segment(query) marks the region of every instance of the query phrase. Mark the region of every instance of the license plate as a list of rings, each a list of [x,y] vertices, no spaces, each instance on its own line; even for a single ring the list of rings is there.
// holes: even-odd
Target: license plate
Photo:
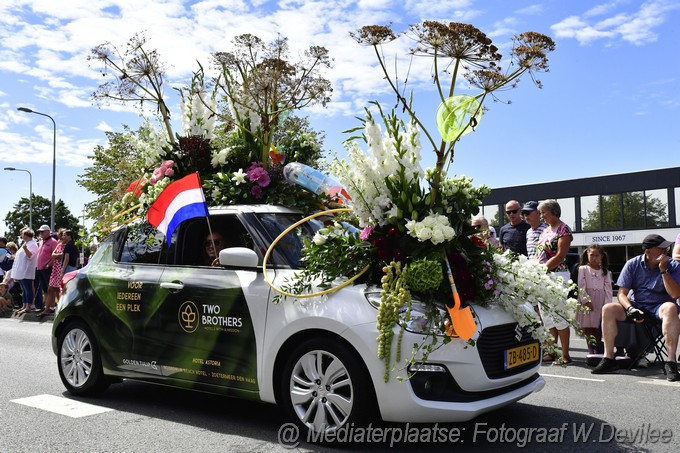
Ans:
[[[531,344],[525,345],[509,349],[504,351],[504,369],[507,370],[531,362],[538,361],[539,355],[539,343],[533,343]]]

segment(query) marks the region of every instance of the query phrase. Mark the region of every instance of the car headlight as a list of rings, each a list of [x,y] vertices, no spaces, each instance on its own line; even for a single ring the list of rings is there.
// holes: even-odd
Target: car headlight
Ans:
[[[443,308],[436,307],[431,304],[426,304],[418,300],[412,299],[410,315],[409,320],[405,320],[407,307],[403,306],[400,310],[400,323],[406,323],[405,330],[415,333],[428,335],[433,333],[439,335],[444,335],[446,329],[444,326],[447,319],[447,314]],[[381,293],[378,291],[367,291],[364,294],[368,302],[376,309],[380,308],[381,298]]]

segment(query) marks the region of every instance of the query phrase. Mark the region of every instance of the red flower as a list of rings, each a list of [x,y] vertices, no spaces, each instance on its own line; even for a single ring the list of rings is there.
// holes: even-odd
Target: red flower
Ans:
[[[146,183],[146,179],[142,178],[139,179],[132,182],[131,182],[125,192],[128,193],[134,193],[134,195],[138,197],[141,196],[143,187]]]

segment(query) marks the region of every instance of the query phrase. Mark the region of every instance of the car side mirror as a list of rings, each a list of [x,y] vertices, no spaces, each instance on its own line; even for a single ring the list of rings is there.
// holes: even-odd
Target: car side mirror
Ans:
[[[256,268],[258,263],[258,257],[255,251],[251,249],[243,247],[232,247],[221,250],[219,253],[219,261],[221,266],[227,266],[245,268]]]

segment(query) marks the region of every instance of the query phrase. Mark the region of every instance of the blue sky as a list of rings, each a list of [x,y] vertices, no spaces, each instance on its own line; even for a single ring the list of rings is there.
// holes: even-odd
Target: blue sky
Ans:
[[[540,75],[544,89],[535,88],[527,76],[518,89],[500,93],[501,99],[512,103],[491,103],[478,129],[460,140],[450,172],[474,177],[476,183],[499,187],[676,166],[680,163],[677,132],[680,115],[680,64],[678,60],[680,5],[679,0],[619,1],[598,2],[571,0],[526,1],[486,0],[420,1],[368,0],[272,1],[206,0],[202,1],[158,0],[71,0],[67,1],[17,0],[0,3],[0,168],[11,166],[29,170],[33,176],[33,193],[51,198],[52,152],[52,124],[48,118],[16,111],[20,105],[53,116],[57,125],[57,194],[77,217],[93,196],[75,184],[96,144],[105,144],[104,130],[122,131],[122,123],[136,128],[142,120],[131,105],[94,106],[90,97],[103,77],[86,59],[92,46],[108,41],[122,48],[135,32],[145,31],[151,48],[158,49],[167,66],[170,86],[186,86],[199,61],[207,66],[209,52],[229,50],[232,37],[249,32],[269,41],[279,34],[288,38],[293,52],[311,45],[327,46],[335,64],[325,75],[333,82],[333,100],[328,107],[307,110],[313,128],[327,132],[325,149],[342,153],[343,130],[357,125],[356,118],[370,100],[382,100],[386,106],[393,105],[371,50],[357,45],[348,34],[362,25],[391,23],[399,32],[416,21],[435,20],[471,23],[491,37],[505,56],[513,35],[532,30],[553,37],[557,49],[549,55],[550,73]],[[29,190],[28,173],[0,171],[3,190],[0,199],[0,232],[5,232],[4,217]],[[433,117],[437,107],[427,64],[419,62],[412,78],[419,115]],[[166,92],[179,131],[178,99],[173,89]],[[404,54],[405,41],[384,49],[388,55]],[[424,166],[433,165],[432,153],[424,148]]]

